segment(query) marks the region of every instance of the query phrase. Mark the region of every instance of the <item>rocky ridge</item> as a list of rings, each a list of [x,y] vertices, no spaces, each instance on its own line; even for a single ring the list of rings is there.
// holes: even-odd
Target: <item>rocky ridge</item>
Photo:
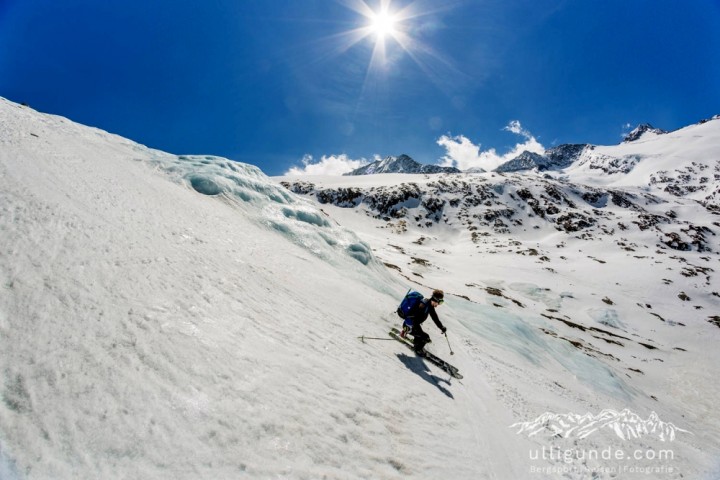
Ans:
[[[523,152],[517,157],[497,167],[494,171],[501,173],[538,169],[538,171],[555,170],[561,170],[573,164],[587,149],[592,150],[593,146],[586,144],[565,144],[546,150],[543,155],[527,151]]]
[[[636,141],[643,137],[647,133],[655,134],[656,135],[660,135],[669,133],[665,130],[653,127],[650,123],[644,123],[639,125],[624,137],[623,140],[624,143]]]
[[[701,223],[682,217],[677,211],[692,208],[713,214],[713,209],[686,201],[667,199],[647,192],[616,188],[606,188],[575,184],[551,178],[529,177],[518,174],[491,174],[488,178],[472,175],[444,175],[422,184],[411,182],[395,186],[323,188],[306,181],[283,182],[284,186],[293,192],[313,197],[321,204],[330,204],[345,208],[362,208],[368,215],[386,222],[404,221],[420,228],[432,228],[440,223],[464,231],[476,242],[480,237],[495,234],[513,234],[519,231],[552,229],[575,237],[591,239],[599,235],[613,237],[632,230],[652,233],[656,240],[656,248],[683,251],[720,252],[717,233],[720,229],[720,222]]]
[[[436,165],[421,164],[407,155],[403,154],[397,157],[389,156],[382,160],[376,161],[345,174],[350,176],[389,173],[406,173],[410,174],[417,173],[460,173],[460,170],[453,167],[443,167]]]

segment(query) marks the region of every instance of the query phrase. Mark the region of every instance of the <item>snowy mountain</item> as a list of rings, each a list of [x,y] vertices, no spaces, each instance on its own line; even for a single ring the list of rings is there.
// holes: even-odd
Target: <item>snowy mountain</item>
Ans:
[[[398,220],[425,229],[441,224],[461,235],[468,235],[476,243],[483,234],[522,234],[530,229],[547,234],[556,231],[575,237],[591,240],[605,237],[619,245],[626,245],[617,235],[632,237],[641,233],[643,237],[639,244],[658,249],[716,253],[720,251],[716,232],[718,226],[712,215],[718,206],[683,198],[674,188],[671,195],[660,195],[669,192],[613,187],[602,187],[571,183],[566,180],[522,175],[493,175],[487,176],[444,176],[405,183],[363,187],[343,186],[320,186],[305,180],[285,181],[284,185],[296,193],[314,196],[320,204],[330,204],[342,207],[363,207],[363,211],[374,218],[388,222]],[[720,182],[708,183],[707,188],[717,192]]]
[[[506,173],[536,169],[537,171],[554,170],[558,170],[568,167],[580,157],[586,148],[593,148],[589,145],[583,144],[565,144],[546,150],[542,155],[532,152],[525,151],[513,159],[497,167],[494,171],[500,173]]]
[[[402,173],[413,174],[424,173],[428,174],[443,173],[458,173],[461,171],[453,167],[443,167],[436,165],[424,165],[417,162],[407,155],[403,154],[397,157],[389,156],[382,160],[376,161],[345,174],[350,176],[365,175],[387,173]]]
[[[567,463],[563,458],[536,456],[536,451],[572,448],[659,451],[668,447],[657,435],[569,438],[521,435],[511,426],[537,418],[544,412],[633,411],[642,419],[652,415],[693,434],[676,433],[668,478],[713,478],[718,469],[718,328],[707,319],[717,314],[717,224],[691,192],[681,197],[657,187],[623,185],[619,176],[593,185],[531,175],[375,175],[281,180],[302,195],[291,192],[251,165],[211,156],[174,155],[0,99],[0,408],[0,479],[154,478],[359,478],[534,478],[533,469],[573,467],[562,478],[647,478],[645,471],[617,475],[601,456]],[[455,380],[386,335],[399,321],[393,310],[409,288],[445,288],[447,301],[437,310],[449,333],[445,340],[430,323],[431,351],[457,365],[465,379]],[[693,150],[699,159],[710,151],[714,121],[706,123]],[[657,467],[657,460],[643,459],[628,464],[637,469]],[[664,244],[674,232],[690,249]],[[578,169],[579,177],[595,171]]]
[[[564,170],[562,178],[575,182],[600,186],[630,186],[641,187],[647,191],[671,198],[682,198],[694,200],[713,213],[720,213],[720,166],[717,153],[720,149],[720,121],[716,118],[661,135],[642,136],[642,139],[613,146],[597,146],[591,149],[586,149],[576,162]]]
[[[496,172],[505,173],[525,170],[529,170],[535,168],[542,170],[546,169],[547,163],[547,158],[544,156],[533,152],[525,151],[512,160],[504,163],[495,169]]]
[[[610,175],[620,173],[629,174],[644,155],[615,154],[612,147],[605,147],[586,144],[564,144],[546,150],[543,154],[526,151],[497,167],[494,171],[498,173],[507,173],[528,171],[543,172],[551,170],[560,171],[576,166],[584,165],[588,168],[598,170]],[[376,161],[345,174],[351,176],[385,173],[429,174],[446,173],[461,173],[461,171],[453,167],[443,167],[436,165],[423,165],[404,154],[397,157],[389,156],[382,160]],[[639,125],[624,137],[623,142],[616,150],[623,152],[622,145],[632,143],[644,144],[670,132],[668,132],[646,123]],[[484,169],[476,167],[462,173],[483,173]],[[667,177],[662,177],[663,171],[657,171],[658,176],[653,182],[666,181]],[[716,120],[718,115],[711,119],[702,121],[694,126]]]
[[[667,131],[661,129],[655,128],[651,125],[647,123],[644,123],[639,125],[624,137],[623,140],[624,143],[636,141],[642,138],[647,139],[648,137],[660,135],[668,133]]]
[[[602,147],[586,144],[564,144],[545,151],[542,155],[525,151],[517,157],[497,167],[495,171],[499,173],[506,173],[522,171],[530,171],[563,170],[576,164],[585,165],[612,175],[618,173],[629,173],[643,156],[635,155],[619,155],[612,153],[613,147]],[[658,137],[670,133],[664,130],[656,128],[646,123],[638,126],[624,137],[623,144],[636,142],[641,143],[654,140]],[[700,125],[716,118],[702,121],[695,126]],[[623,152],[622,148],[614,149]],[[601,152],[595,150],[600,148]]]

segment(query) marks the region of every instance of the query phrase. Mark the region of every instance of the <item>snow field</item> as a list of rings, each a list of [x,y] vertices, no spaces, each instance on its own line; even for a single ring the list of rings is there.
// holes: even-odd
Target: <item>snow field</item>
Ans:
[[[479,448],[478,424],[466,421],[475,401],[465,394],[462,409],[452,398],[460,385],[427,366],[391,341],[362,345],[359,334],[383,336],[395,320],[387,317],[405,288],[380,267],[357,238],[263,178],[250,167],[234,171],[222,159],[177,158],[2,101],[3,148],[0,157],[0,228],[4,247],[0,259],[0,363],[1,381],[0,428],[4,474],[17,478],[325,478],[478,478],[478,463],[491,454]],[[204,169],[199,192],[187,175],[192,170]],[[210,182],[224,189],[214,196]]]

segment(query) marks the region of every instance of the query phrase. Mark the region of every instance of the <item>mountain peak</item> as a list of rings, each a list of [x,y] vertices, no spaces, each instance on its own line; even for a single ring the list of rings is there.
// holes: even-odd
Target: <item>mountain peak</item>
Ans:
[[[546,164],[546,158],[540,154],[528,151],[523,151],[522,153],[513,159],[500,165],[495,171],[505,173],[531,169],[535,168],[542,169]]]
[[[653,127],[650,123],[644,123],[639,125],[633,130],[629,133],[623,138],[623,143],[626,143],[638,140],[639,139],[648,132],[657,135],[668,133],[667,131]]]
[[[385,173],[406,173],[410,174],[425,173],[460,173],[458,169],[451,167],[443,167],[436,165],[431,165],[421,164],[404,153],[396,157],[392,156],[388,156],[381,160],[376,161],[345,174],[350,176],[365,175]]]
[[[547,150],[542,154],[525,151],[513,159],[497,167],[495,171],[503,173],[536,169],[540,171],[566,168],[579,158],[589,144],[563,144]]]

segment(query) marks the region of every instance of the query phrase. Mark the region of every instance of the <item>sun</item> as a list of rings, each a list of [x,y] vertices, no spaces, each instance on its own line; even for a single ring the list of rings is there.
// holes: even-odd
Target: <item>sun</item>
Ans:
[[[389,13],[387,9],[384,9],[377,12],[373,12],[369,17],[371,30],[379,39],[383,39],[390,35],[396,35],[397,33],[396,28],[397,20],[395,16]]]
[[[393,68],[405,58],[410,58],[431,81],[444,90],[449,78],[456,82],[458,78],[466,78],[451,62],[415,34],[419,32],[431,32],[435,30],[435,25],[441,24],[435,19],[444,11],[453,8],[457,1],[445,2],[432,2],[425,0],[335,0],[336,2],[358,14],[358,21],[355,27],[348,30],[343,30],[329,38],[335,45],[334,50],[340,54],[350,51],[355,45],[362,44],[369,46],[371,51],[362,90],[386,73],[391,73]],[[432,35],[424,35],[427,39]]]

